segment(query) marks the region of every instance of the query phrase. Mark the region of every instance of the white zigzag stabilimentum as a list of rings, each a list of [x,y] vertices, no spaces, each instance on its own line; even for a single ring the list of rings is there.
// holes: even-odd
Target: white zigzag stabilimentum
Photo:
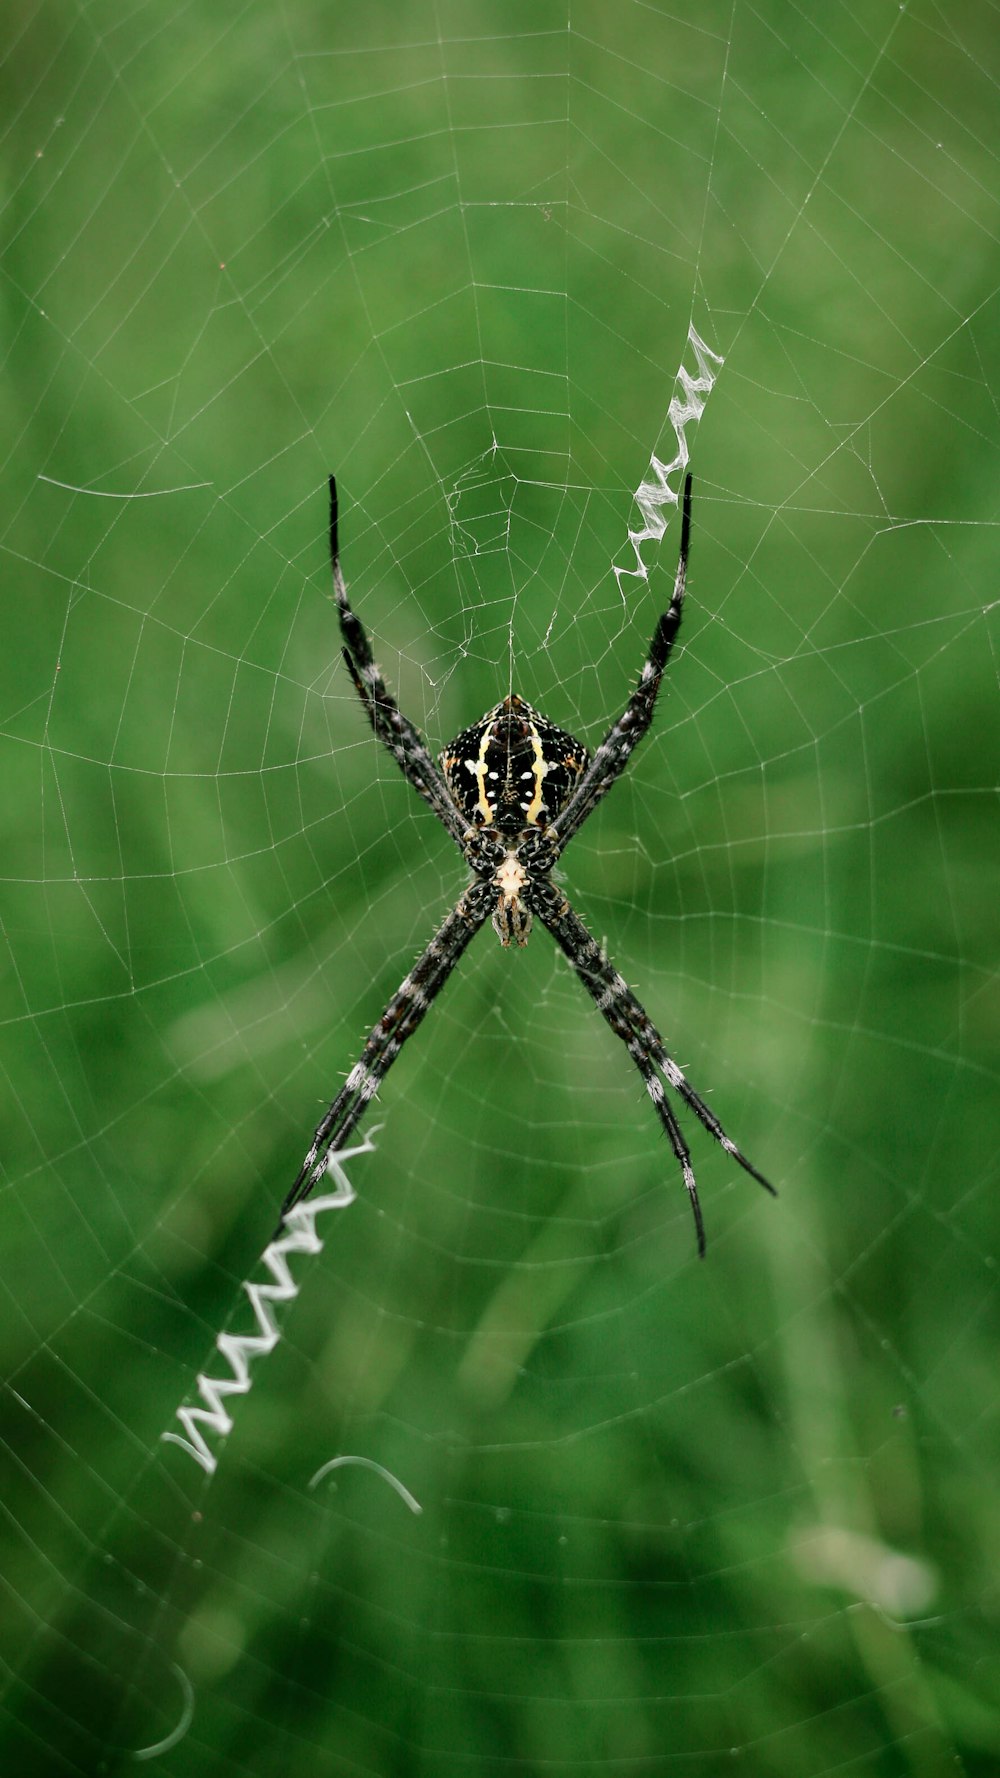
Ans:
[[[221,1333],[215,1345],[232,1372],[231,1376],[198,1375],[197,1384],[204,1406],[181,1406],[176,1413],[187,1436],[168,1430],[160,1436],[164,1441],[178,1444],[210,1475],[216,1470],[217,1459],[207,1440],[227,1436],[234,1423],[226,1405],[228,1397],[248,1394],[251,1386],[250,1367],[254,1360],[273,1351],[281,1336],[275,1312],[277,1305],[292,1301],[300,1289],[289,1268],[289,1256],[296,1254],[316,1255],[324,1245],[316,1231],[316,1220],[324,1211],[347,1208],[356,1197],[341,1164],[373,1150],[374,1129],[362,1144],[327,1156],[326,1169],[337,1185],[334,1192],[302,1202],[287,1213],[280,1234],[266,1247],[261,1260],[271,1275],[273,1283],[243,1282],[259,1331],[243,1335]]]
[[[629,529],[628,537],[635,559],[635,567],[614,566],[614,571],[621,593],[623,576],[647,581],[649,570],[641,555],[642,545],[648,541],[659,544],[668,523],[664,513],[678,504],[678,488],[668,485],[668,478],[676,474],[678,485],[682,482],[689,459],[687,431],[697,425],[724,359],[709,349],[691,324],[688,331],[688,341],[697,362],[697,375],[692,375],[682,363],[679,369],[667,417],[675,435],[677,450],[670,462],[664,463],[653,453],[647,474],[635,492],[634,498],[644,522],[641,529]]]

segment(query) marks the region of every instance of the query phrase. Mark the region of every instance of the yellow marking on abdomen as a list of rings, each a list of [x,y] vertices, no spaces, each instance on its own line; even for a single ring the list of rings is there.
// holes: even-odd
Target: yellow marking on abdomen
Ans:
[[[493,822],[493,810],[487,798],[486,791],[487,754],[492,736],[491,727],[487,726],[484,730],[481,738],[478,761],[471,768],[478,781],[478,808],[482,816],[484,826]]]
[[[525,810],[525,822],[529,825],[537,823],[542,807],[542,789],[544,778],[549,768],[544,756],[541,740],[535,724],[531,723],[529,726],[534,757],[534,790],[531,800]]]

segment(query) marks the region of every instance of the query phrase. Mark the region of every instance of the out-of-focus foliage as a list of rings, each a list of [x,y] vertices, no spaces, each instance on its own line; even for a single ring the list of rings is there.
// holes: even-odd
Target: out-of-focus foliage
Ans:
[[[55,2],[22,12],[4,63],[3,805],[4,1525],[4,1747],[11,1771],[112,1772],[194,1714],[159,1772],[766,1774],[991,1772],[1000,1756],[997,1466],[997,340],[996,46],[979,7],[877,4],[849,13],[710,3],[691,14],[590,0],[134,9]],[[372,741],[339,657],[325,564],[324,475],[339,474],[345,569],[385,670],[436,748],[513,685],[593,744],[623,702],[673,578],[675,526],[646,587],[612,576],[651,450],[673,454],[666,409],[691,320],[726,361],[692,445],[697,494],[689,610],[654,735],[566,859],[566,886],[727,1126],[782,1191],[773,1204],[692,1129],[710,1245],[702,1266],[676,1170],[629,1063],[540,933],[516,956],[481,938],[373,1106],[377,1151],[353,1165],[358,1203],[327,1223],[277,1352],[259,1365],[212,1482],[159,1438],[225,1329],[251,1325],[243,1293],[314,1125],[383,1005],[464,879],[448,841]],[[367,1467],[308,1482],[338,1452],[384,1464],[423,1504],[419,1518]]]

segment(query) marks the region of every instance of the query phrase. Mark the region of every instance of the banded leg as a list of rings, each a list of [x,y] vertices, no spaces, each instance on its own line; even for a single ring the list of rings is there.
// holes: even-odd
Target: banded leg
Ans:
[[[281,1217],[311,1193],[324,1174],[328,1153],[342,1146],[356,1127],[406,1040],[414,1033],[472,939],[490,915],[495,899],[491,884],[474,882],[446,918],[387,1006],[366,1041],[361,1056],[316,1129],[314,1139],[296,1179],[282,1207]]]
[[[698,1200],[688,1148],[668,1104],[657,1069],[723,1149],[763,1188],[776,1197],[776,1190],[740,1150],[670,1056],[656,1027],[621,975],[608,962],[585,925],[552,884],[530,884],[524,898],[552,934],[604,1018],[628,1050],[645,1083],[680,1165],[694,1212],[700,1256],[704,1254],[704,1237]]]
[[[681,622],[690,541],[692,477],[689,473],[684,483],[680,549],[673,593],[669,606],[660,618],[636,687],[623,713],[611,727],[596,750],[575,791],[548,830],[558,840],[560,852],[622,773],[636,745],[649,728],[663,675]]]
[[[618,1036],[622,1037],[637,1069],[645,1083],[647,1091],[664,1128],[681,1169],[683,1181],[688,1194],[695,1222],[698,1256],[704,1258],[706,1247],[704,1224],[689,1147],[667,1099],[663,1084],[647,1051],[635,1034],[625,1038],[623,1032],[614,1027]]]
[[[349,603],[339,557],[338,534],[338,503],[335,477],[329,477],[330,500],[329,542],[334,589],[343,641],[345,661],[375,733],[392,754],[406,778],[431,807],[453,839],[461,846],[466,827],[422,738],[415,726],[403,715],[376,665],[367,633]]]

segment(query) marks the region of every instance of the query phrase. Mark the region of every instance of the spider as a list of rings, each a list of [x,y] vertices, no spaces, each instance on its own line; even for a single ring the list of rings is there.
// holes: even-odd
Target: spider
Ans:
[[[375,733],[457,845],[473,877],[385,1009],[365,1043],[360,1057],[318,1126],[311,1146],[284,1204],[281,1219],[314,1189],[325,1172],[329,1154],[353,1132],[407,1039],[414,1033],[479,929],[489,918],[502,946],[526,944],[534,916],[548,929],[595,1005],[632,1057],[678,1162],[693,1213],[699,1257],[705,1253],[704,1225],[689,1148],[664,1086],[664,1081],[735,1161],[773,1196],[775,1189],[742,1153],[671,1057],[648,1014],[551,877],[566,846],[625,769],[636,744],[649,728],[662,678],[681,621],[691,529],[691,475],[684,484],[679,560],[671,602],[660,618],[634,693],[594,753],[514,694],[503,699],[446,747],[436,766],[420,733],[400,710],[374,660],[368,636],[350,604],[339,559],[337,485],[330,477],[329,548],[346,665]]]

